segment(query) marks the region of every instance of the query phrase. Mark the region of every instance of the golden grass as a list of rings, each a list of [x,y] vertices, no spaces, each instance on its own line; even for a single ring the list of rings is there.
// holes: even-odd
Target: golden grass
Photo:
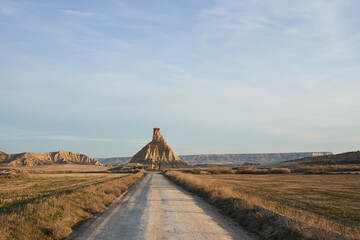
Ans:
[[[6,178],[0,179],[0,210],[24,204],[40,198],[47,197],[55,194],[68,193],[82,187],[100,183],[114,179],[121,178],[128,175],[126,174],[93,173],[62,173],[60,174],[35,174],[27,175],[28,177],[21,176],[16,178]]]
[[[287,174],[291,173],[291,170],[287,168],[272,167],[268,168],[257,168],[249,166],[243,166],[245,167],[241,167],[236,170],[236,173],[241,174]]]
[[[230,214],[244,222],[253,222],[254,226],[258,222],[262,222],[268,216],[276,217],[270,213],[265,213],[261,208],[268,209],[278,216],[287,216],[292,221],[284,220],[286,223],[282,224],[282,228],[286,228],[293,233],[299,234],[304,238],[310,237],[314,234],[317,234],[318,238],[331,238],[331,234],[321,231],[314,232],[309,230],[307,225],[300,223],[303,222],[309,225],[330,231],[334,231],[350,237],[360,238],[359,224],[360,208],[360,193],[358,184],[360,180],[360,175],[293,175],[289,174],[283,175],[226,174],[214,175],[208,175],[192,174],[177,172],[167,172],[166,175],[177,183],[198,194],[219,207],[226,213]],[[254,227],[243,226],[249,228],[254,231],[259,231]]]
[[[119,196],[133,184],[137,181],[142,178],[144,173],[139,173],[126,176],[124,175],[120,178],[114,179],[110,177],[106,181],[101,183],[92,181],[90,185],[78,187],[70,192],[54,194],[48,197],[39,199],[16,208],[12,208],[0,214],[0,239],[61,239],[67,237],[78,223],[91,217],[96,213],[101,211],[117,197]]]
[[[29,172],[25,170],[9,169],[0,169],[0,179],[9,178],[27,178],[31,177],[30,173]]]
[[[81,164],[76,164],[68,163],[66,164],[65,164],[42,165],[29,167],[22,167],[0,166],[0,172],[2,168],[3,169],[9,169],[21,171],[26,171],[30,173],[59,173],[80,172],[103,172],[108,170],[112,167],[106,166],[87,165]]]
[[[232,169],[227,167],[213,167],[206,170],[212,174],[230,174],[235,173],[235,170]]]
[[[188,172],[192,173],[205,175],[214,174],[231,174],[235,173],[240,174],[288,174],[292,173],[311,174],[360,174],[360,164],[335,165],[299,165],[291,165],[268,167],[262,167],[244,166],[234,169],[227,167],[198,168],[184,170],[184,172]]]
[[[293,166],[289,165],[289,168],[291,168],[291,172],[294,173],[315,174],[360,174],[360,165],[358,164],[354,164],[334,165],[308,165],[300,164]]]
[[[204,168],[200,168],[188,169],[184,170],[184,172],[188,172],[198,174],[202,174],[206,175],[211,174],[231,174],[235,173],[235,170],[231,169],[232,168],[221,166],[223,167],[218,167]],[[179,170],[178,168],[177,170]]]

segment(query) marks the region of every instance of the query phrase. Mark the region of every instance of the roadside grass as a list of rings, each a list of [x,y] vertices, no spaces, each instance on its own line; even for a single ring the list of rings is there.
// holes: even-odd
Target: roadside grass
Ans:
[[[235,218],[248,229],[261,234],[263,231],[265,237],[279,238],[282,233],[278,233],[273,229],[273,233],[269,234],[270,230],[264,231],[268,228],[258,224],[268,217],[273,218],[270,222],[280,225],[274,228],[286,229],[292,238],[309,239],[324,239],[339,238],[330,232],[337,232],[352,238],[360,239],[360,203],[359,199],[360,195],[358,184],[360,180],[360,175],[300,175],[288,174],[266,175],[244,174],[219,174],[215,175],[193,174],[172,171],[165,173],[170,179],[189,190],[197,194]],[[273,219],[280,219],[282,215],[288,217],[279,223]],[[271,213],[263,209],[270,209]],[[313,226],[312,230],[309,226]]]
[[[101,211],[117,197],[119,196],[133,184],[143,177],[144,173],[140,173],[123,175],[115,174],[109,174],[108,176],[88,174],[74,174],[78,176],[71,176],[54,174],[53,179],[54,186],[48,196],[44,196],[40,191],[49,191],[44,189],[52,186],[51,180],[51,176],[39,177],[35,183],[26,179],[17,179],[18,181],[10,182],[9,186],[5,184],[7,190],[11,189],[11,186],[20,186],[19,188],[15,188],[15,192],[13,195],[3,189],[4,185],[0,188],[3,192],[3,195],[13,197],[20,194],[22,191],[30,193],[34,196],[29,203],[27,197],[24,204],[9,208],[3,209],[0,214],[0,239],[62,239],[70,235],[74,228],[78,227],[78,223],[90,218],[96,213]],[[58,182],[61,178],[65,183]],[[26,186],[21,186],[21,181]],[[62,188],[58,192],[56,188]],[[17,203],[17,200],[12,201]]]

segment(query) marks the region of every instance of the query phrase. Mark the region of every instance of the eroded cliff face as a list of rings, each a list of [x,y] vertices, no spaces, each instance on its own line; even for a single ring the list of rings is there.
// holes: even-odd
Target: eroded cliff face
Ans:
[[[137,153],[132,157],[129,163],[152,164],[156,166],[165,167],[169,167],[176,168],[185,167],[189,166],[186,163],[182,162],[180,158],[174,153],[161,134],[159,128],[154,128],[153,137],[152,141],[145,146]]]
[[[95,160],[83,154],[78,153],[74,153],[66,151],[51,152],[43,153],[26,153],[28,152],[17,154],[6,154],[1,151],[0,154],[0,164],[4,164],[8,166],[29,166],[46,165],[64,163],[86,164],[91,165],[103,165]]]
[[[4,161],[5,161],[8,156],[8,154],[7,154],[0,149],[0,164]]]

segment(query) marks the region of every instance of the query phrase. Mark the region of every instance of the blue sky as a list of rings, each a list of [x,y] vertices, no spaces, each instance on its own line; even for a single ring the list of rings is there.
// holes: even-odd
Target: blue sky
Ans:
[[[84,153],[92,157],[131,156],[152,139],[152,127],[159,127],[166,140],[177,154],[290,152],[305,151],[331,151],[335,153],[358,150],[360,145],[360,0],[345,0],[289,1],[285,0],[153,1],[69,1],[0,0],[0,148],[9,153],[65,150]]]

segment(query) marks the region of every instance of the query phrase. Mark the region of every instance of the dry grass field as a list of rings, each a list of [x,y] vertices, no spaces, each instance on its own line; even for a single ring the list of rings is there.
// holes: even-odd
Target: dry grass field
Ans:
[[[104,172],[109,168],[96,166],[86,166],[67,164],[65,165],[45,166],[41,166],[25,170],[24,168],[0,169],[0,223],[0,239],[61,239],[69,235],[79,223],[91,217],[96,213],[102,210],[109,204],[143,176],[144,172],[134,173],[118,173]]]
[[[252,174],[218,174],[214,175],[202,174],[176,173],[172,178],[177,178],[177,181],[194,188],[195,192],[200,190],[205,192],[206,197],[210,197],[215,202],[222,199],[237,198],[245,200],[249,203],[269,209],[280,214],[316,227],[337,232],[342,234],[360,239],[360,175],[319,175],[273,174],[262,175]]]
[[[9,169],[26,171],[30,173],[55,173],[76,172],[101,172],[109,170],[112,167],[104,166],[89,165],[73,164],[57,164],[53,165],[43,165],[28,167],[14,167],[8,166],[4,167],[0,167],[0,171],[2,169]]]
[[[0,178],[0,210],[4,210],[25,204],[26,203],[39,199],[57,194],[68,193],[80,188],[83,187],[108,181],[121,178],[126,176],[129,174],[90,173],[66,173],[52,174],[46,173],[48,174],[31,174],[27,177],[11,178]]]
[[[329,217],[335,220],[340,220],[360,224],[360,175],[256,175],[252,174],[248,175],[222,174],[224,175],[212,175],[198,176],[206,181],[215,181],[219,184],[225,186],[231,186],[234,190],[245,195],[258,198],[264,204],[273,205],[278,212],[282,213],[287,213],[286,208],[288,207],[302,210],[323,216]]]

